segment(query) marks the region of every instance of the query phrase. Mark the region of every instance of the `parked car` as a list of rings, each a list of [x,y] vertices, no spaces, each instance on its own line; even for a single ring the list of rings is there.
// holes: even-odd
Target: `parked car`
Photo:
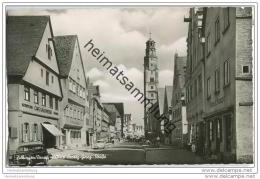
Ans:
[[[102,140],[97,140],[97,141],[93,148],[96,149],[104,149],[105,147],[106,141],[101,139]]]
[[[46,148],[41,144],[26,144],[28,145],[23,145],[18,147],[18,148],[14,154],[10,156],[10,164],[13,165],[23,165],[27,166],[28,165],[32,166],[36,164],[41,163],[45,165],[47,165],[48,161],[51,159],[51,155],[48,153]]]

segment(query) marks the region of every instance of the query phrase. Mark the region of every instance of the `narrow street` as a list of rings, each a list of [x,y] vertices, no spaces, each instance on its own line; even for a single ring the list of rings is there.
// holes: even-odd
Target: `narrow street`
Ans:
[[[58,158],[50,160],[48,164],[50,166],[63,166],[67,165],[71,166],[80,165],[89,165],[94,164],[94,165],[117,164],[125,164],[125,165],[129,164],[133,165],[152,164],[200,164],[207,163],[203,159],[197,156],[193,153],[189,151],[181,149],[166,146],[162,146],[159,148],[153,148],[134,143],[125,142],[117,144],[109,146],[104,149],[96,150],[82,150],[80,151],[70,150],[70,153],[73,154],[73,158],[65,159]],[[76,156],[80,156],[77,160]]]

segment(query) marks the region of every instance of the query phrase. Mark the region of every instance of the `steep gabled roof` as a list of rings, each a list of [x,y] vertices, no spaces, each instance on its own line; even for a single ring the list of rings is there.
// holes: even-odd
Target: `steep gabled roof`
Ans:
[[[69,74],[71,67],[73,56],[75,46],[77,38],[77,36],[75,35],[69,35],[65,36],[56,36],[54,37],[56,52],[57,61],[60,69],[60,75],[63,77],[67,77]]]
[[[47,24],[50,20],[50,16],[8,16],[7,19],[6,33],[7,35],[6,43],[7,53],[7,71],[8,75],[24,76],[29,65],[30,61],[37,51]]]

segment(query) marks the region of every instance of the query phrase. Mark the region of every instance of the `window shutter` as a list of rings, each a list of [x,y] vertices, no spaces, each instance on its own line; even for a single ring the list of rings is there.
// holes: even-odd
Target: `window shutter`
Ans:
[[[43,141],[43,131],[41,123],[38,127],[38,138],[39,136],[38,140],[40,141]]]
[[[37,124],[37,141],[40,141],[40,125]]]
[[[20,137],[19,136],[20,142],[23,142],[24,137],[23,134],[23,124],[21,124]]]

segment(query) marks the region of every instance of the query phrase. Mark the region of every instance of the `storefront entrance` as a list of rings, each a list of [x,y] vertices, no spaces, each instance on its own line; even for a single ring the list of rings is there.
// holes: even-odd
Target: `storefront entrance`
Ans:
[[[48,130],[43,127],[43,145],[47,148],[54,148],[56,144],[56,137],[51,134]]]
[[[63,136],[62,132],[58,129],[57,130],[56,126],[48,122],[43,122],[45,123],[42,123],[43,142],[43,145],[47,148],[54,148],[58,147],[59,144],[58,144],[56,140],[57,140],[58,137]]]
[[[86,142],[87,146],[90,146],[90,140],[89,133],[90,132],[86,131]]]

